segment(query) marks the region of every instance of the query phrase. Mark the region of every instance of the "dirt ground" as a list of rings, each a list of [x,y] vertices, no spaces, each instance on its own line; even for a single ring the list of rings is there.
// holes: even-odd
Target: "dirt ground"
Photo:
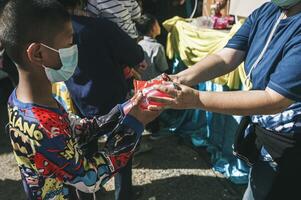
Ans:
[[[172,136],[161,140],[151,142],[154,148],[151,152],[138,156],[134,158],[142,164],[133,170],[133,184],[137,189],[142,191],[139,200],[238,200],[242,198],[243,193],[245,186],[237,186],[232,184],[222,176],[213,172],[208,161],[208,156],[204,149],[194,149],[176,136]],[[6,115],[5,110],[5,106],[1,106],[0,109],[0,194],[0,200],[20,200],[25,199],[19,172],[10,147],[8,136],[4,134],[3,127]],[[106,185],[107,192],[103,192],[101,200],[113,200],[114,191],[113,180]],[[145,135],[144,142],[150,142]]]

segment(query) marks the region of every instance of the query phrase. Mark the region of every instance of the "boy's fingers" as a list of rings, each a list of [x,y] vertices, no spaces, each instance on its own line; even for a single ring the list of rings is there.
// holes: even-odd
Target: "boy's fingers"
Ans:
[[[155,115],[160,114],[160,111],[162,110],[156,109],[150,109],[148,108],[152,106],[148,106],[147,112],[150,114]],[[156,105],[155,107],[157,107]]]
[[[139,91],[138,93],[134,95],[134,96],[131,100],[131,101],[133,105],[133,106],[137,106],[141,100],[142,98],[142,93]]]
[[[143,96],[142,92],[140,91],[139,90],[136,98],[138,102],[140,102]]]
[[[147,100],[152,101],[157,103],[161,103],[165,105],[163,106],[167,106],[172,105],[176,103],[175,99],[170,98],[166,97],[156,97],[152,96],[147,98],[149,99]]]
[[[148,110],[152,111],[156,111],[157,113],[161,113],[163,111],[167,109],[170,109],[172,107],[168,106],[158,106],[150,105],[152,106],[148,106]]]
[[[157,112],[157,113],[162,111],[165,109],[163,107],[155,106],[152,105],[148,106],[148,108],[149,111]]]

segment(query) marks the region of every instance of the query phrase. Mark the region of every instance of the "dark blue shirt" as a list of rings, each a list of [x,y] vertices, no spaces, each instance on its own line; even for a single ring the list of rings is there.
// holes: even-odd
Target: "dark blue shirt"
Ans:
[[[251,78],[254,90],[265,90],[267,87],[288,98],[296,102],[285,111],[275,115],[253,116],[253,122],[259,123],[263,127],[276,132],[298,133],[301,132],[301,12],[295,15],[281,20],[269,46],[262,59],[252,73]],[[227,44],[226,47],[246,51],[245,66],[245,70],[247,74],[253,64],[259,56],[266,43],[274,25],[281,14],[282,10],[273,3],[266,3],[251,14],[240,29]]]
[[[142,48],[115,24],[105,19],[99,18],[72,16],[72,21],[74,32],[74,38],[79,50],[79,59],[78,66],[72,78],[66,82],[67,87],[75,103],[82,115],[89,117],[96,115],[102,115],[108,113],[116,104],[124,102],[128,91],[128,86],[123,74],[123,68],[126,66],[134,67],[144,60],[144,56]]]

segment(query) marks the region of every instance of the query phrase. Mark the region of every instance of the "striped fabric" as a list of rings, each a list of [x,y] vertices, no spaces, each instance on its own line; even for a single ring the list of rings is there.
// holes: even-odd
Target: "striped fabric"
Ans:
[[[138,19],[141,15],[141,10],[136,0],[88,0],[87,10],[97,16],[100,17],[100,16],[106,18],[115,23],[131,37],[137,39],[138,35],[135,24],[132,20]]]

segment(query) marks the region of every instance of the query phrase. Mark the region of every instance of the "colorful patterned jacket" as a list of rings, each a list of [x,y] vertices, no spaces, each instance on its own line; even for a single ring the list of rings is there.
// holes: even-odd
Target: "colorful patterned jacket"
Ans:
[[[68,114],[61,106],[59,109],[51,108],[29,103],[23,103],[17,100],[15,90],[10,97],[8,102],[9,120],[9,132],[16,160],[20,169],[25,189],[29,199],[70,199],[68,186],[72,186],[83,192],[90,193],[97,191],[104,184],[119,170],[124,166],[132,155],[135,148],[139,143],[143,129],[143,125],[136,119],[128,115],[124,116],[122,105],[115,106],[110,113],[104,116],[95,117],[91,119],[81,119],[74,115]],[[91,158],[86,158],[81,151],[85,144],[92,140],[96,140],[102,135],[107,135],[108,139],[103,149],[99,151]]]

